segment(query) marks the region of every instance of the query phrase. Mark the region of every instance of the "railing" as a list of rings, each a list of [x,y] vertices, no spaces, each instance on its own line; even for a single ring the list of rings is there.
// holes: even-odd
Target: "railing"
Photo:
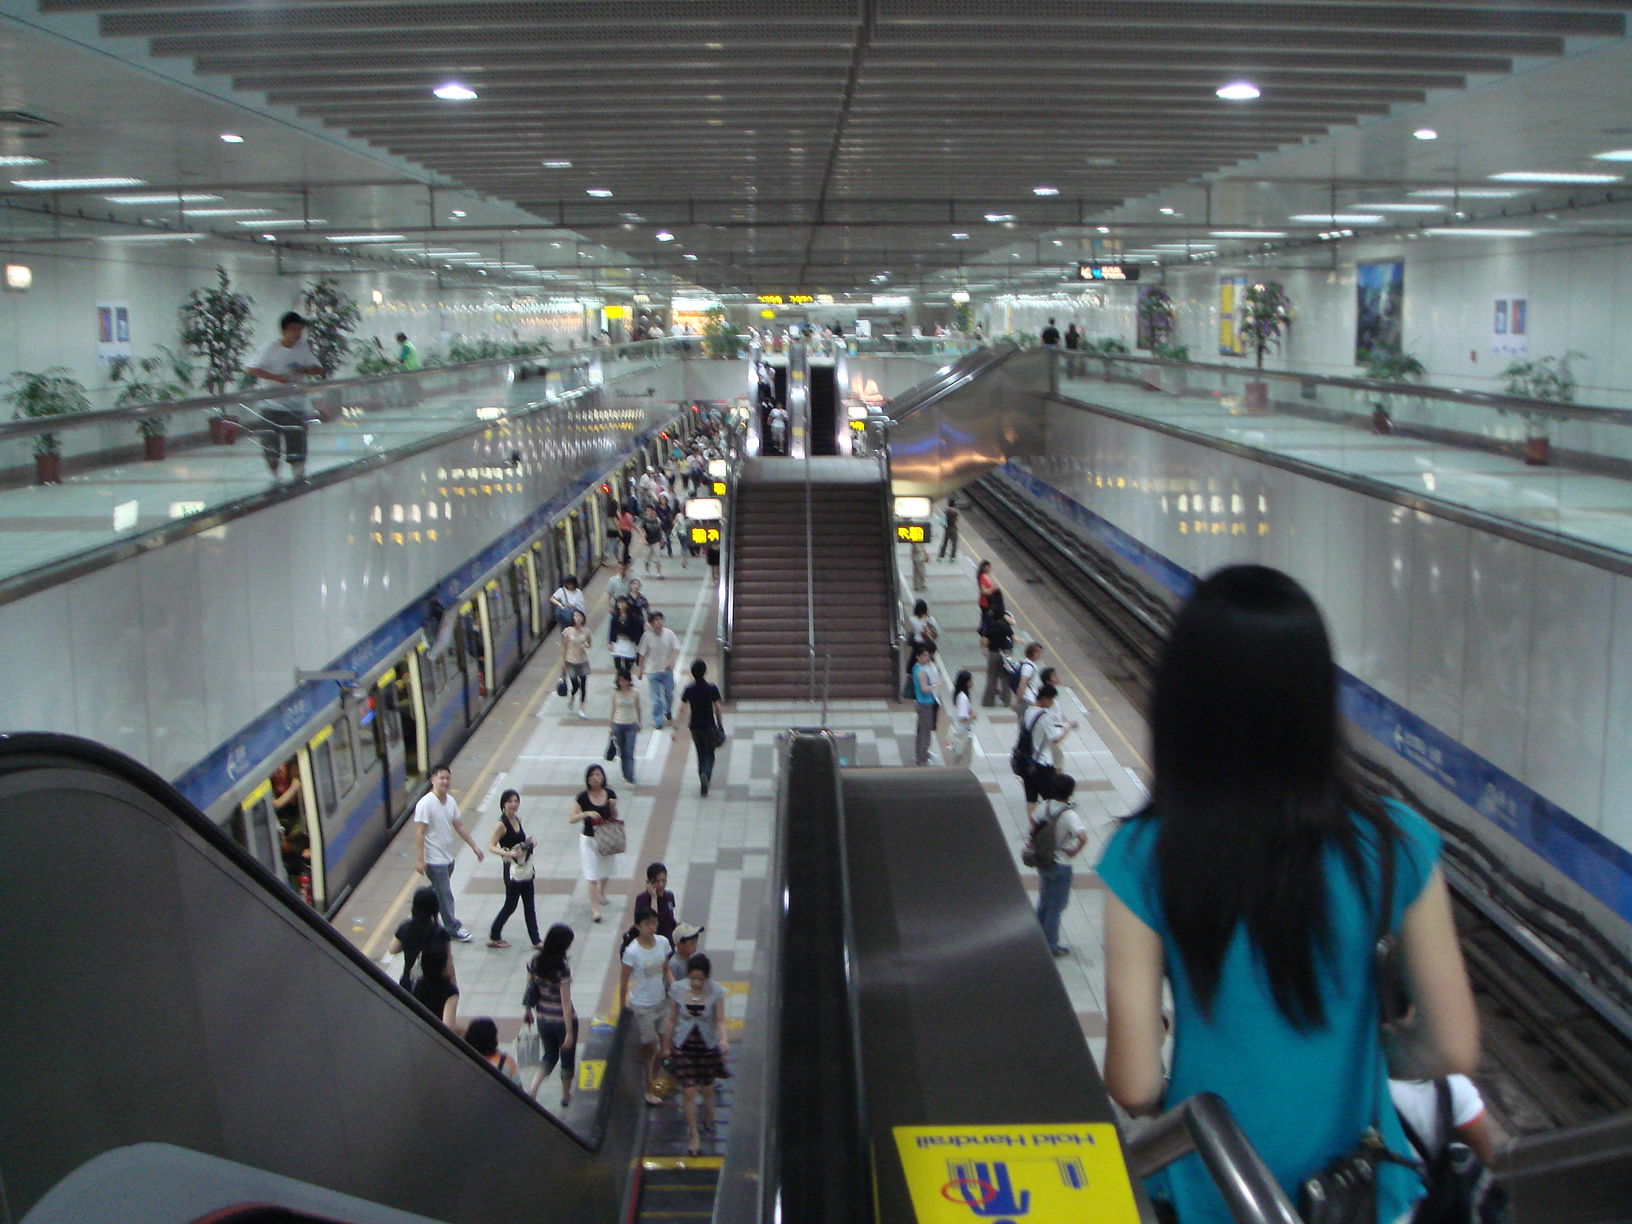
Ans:
[[[724,695],[729,696],[731,679],[736,533],[736,512],[739,480],[742,469],[743,458],[739,454],[736,464],[729,474],[726,501],[723,511],[720,548],[721,558],[717,598],[717,641],[720,663],[720,687]]]
[[[1194,1151],[1200,1158],[1237,1224],[1302,1224],[1290,1200],[1239,1127],[1221,1097],[1202,1092],[1156,1118],[1149,1127],[1126,1145],[1128,1172],[1135,1180],[1146,1178]]]
[[[881,475],[880,496],[885,531],[889,533],[887,574],[888,590],[888,605],[892,610],[889,641],[892,692],[898,684],[903,671],[902,651],[902,605],[894,539],[895,520],[890,461],[888,420],[879,423],[880,443],[873,449]],[[945,691],[950,692],[950,683]]]

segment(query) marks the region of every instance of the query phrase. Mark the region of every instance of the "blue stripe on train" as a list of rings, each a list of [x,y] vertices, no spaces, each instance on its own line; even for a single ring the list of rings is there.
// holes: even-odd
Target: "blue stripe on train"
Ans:
[[[178,790],[203,811],[252,771],[263,768],[285,740],[312,720],[316,713],[336,697],[338,686],[330,681],[313,681],[298,687],[173,781]],[[603,468],[587,471],[546,501],[524,520],[437,583],[431,590],[439,590],[452,580],[462,591],[516,550],[598,482]],[[364,674],[404,651],[407,640],[423,626],[424,593],[323,669],[348,670]],[[631,451],[646,444],[658,431],[649,429],[631,440]]]
[[[1419,769],[1628,921],[1632,921],[1632,853],[1351,673],[1340,670],[1340,703],[1344,715],[1373,739]],[[1008,463],[997,474],[1077,526],[1085,534],[1139,570],[1180,600],[1186,596],[1198,581],[1196,576],[1033,474]]]

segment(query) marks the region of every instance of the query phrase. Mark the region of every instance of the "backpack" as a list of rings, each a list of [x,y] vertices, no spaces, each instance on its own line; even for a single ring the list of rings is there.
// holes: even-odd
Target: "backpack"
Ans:
[[[1010,692],[1016,694],[1020,692],[1023,682],[1036,672],[1035,665],[1028,659],[1024,659],[1011,667],[1008,660],[1005,660],[1006,678]],[[1028,674],[1026,670],[1029,666],[1031,670]]]
[[[1058,820],[1068,805],[1060,805],[1052,814],[1033,824],[1030,835],[1022,850],[1021,859],[1026,867],[1045,869],[1053,867],[1058,861],[1058,847],[1057,828]],[[1048,806],[1054,807],[1052,800]]]
[[[1499,1216],[1506,1197],[1495,1186],[1481,1196],[1484,1168],[1470,1148],[1455,1139],[1450,1085],[1444,1077],[1434,1081],[1438,1122],[1443,1141],[1439,1151],[1431,1153],[1402,1115],[1400,1122],[1409,1142],[1420,1158],[1426,1195],[1417,1205],[1412,1218],[1413,1224],[1476,1224],[1480,1221]]]
[[[1031,710],[1027,710],[1028,718],[1021,720],[1020,729],[1010,757],[1011,772],[1023,779],[1032,773],[1035,767],[1033,743],[1033,733],[1037,723],[1042,718],[1042,710],[1034,706],[1035,716]]]

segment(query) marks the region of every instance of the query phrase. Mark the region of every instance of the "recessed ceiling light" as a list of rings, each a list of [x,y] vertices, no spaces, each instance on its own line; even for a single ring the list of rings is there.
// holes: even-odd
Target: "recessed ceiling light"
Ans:
[[[683,259],[690,261],[695,261],[699,258],[696,254],[690,253],[683,254]]]
[[[1117,159],[1113,157],[1101,156],[1093,156],[1086,159],[1088,165],[1096,167],[1109,167],[1117,164]]]
[[[953,240],[969,240],[969,234],[965,232],[955,232],[950,235]]]
[[[1171,216],[1175,214],[1175,208],[1165,206],[1158,209],[1159,213],[1166,216]]]
[[[1329,214],[1301,214],[1291,215],[1288,219],[1294,222],[1320,224],[1364,224],[1379,223],[1384,219],[1380,216],[1358,213],[1331,213]]]
[[[261,238],[265,241],[276,241],[276,235],[272,233],[262,233]]]
[[[1425,213],[1443,211],[1450,206],[1444,204],[1399,202],[1401,203],[1366,203],[1358,206],[1369,211],[1390,212],[1402,212]]]
[[[219,195],[203,193],[139,193],[104,196],[102,198],[111,203],[123,205],[154,205],[180,203],[184,204],[213,202],[223,199]]]
[[[1437,188],[1415,190],[1408,192],[1411,197],[1452,199],[1459,197],[1465,199],[1499,199],[1512,198],[1526,193],[1520,190],[1513,190],[1478,188]]]
[[[47,164],[45,158],[22,155],[6,155],[0,157],[0,167],[20,167]]]
[[[1536,231],[1531,229],[1513,228],[1447,227],[1428,227],[1423,232],[1429,235],[1474,238],[1533,237]]]
[[[1261,95],[1260,89],[1252,83],[1244,81],[1228,83],[1216,90],[1216,96],[1224,100],[1238,101],[1257,100]]]
[[[290,218],[259,221],[240,221],[236,224],[249,228],[269,229],[274,228],[294,229],[298,228],[327,226],[329,222],[323,219],[301,219]]]
[[[1249,229],[1240,230],[1220,230],[1210,231],[1209,236],[1217,238],[1283,238],[1287,236],[1286,231]]]
[[[266,216],[274,214],[276,210],[265,208],[183,208],[183,215],[191,217],[237,217]]]
[[[1417,128],[1413,133],[1414,138],[1423,141],[1431,141],[1438,138],[1438,134],[1436,130],[1428,127]]]
[[[999,213],[986,213],[985,220],[991,223],[1012,222],[1015,218],[1013,214]]]
[[[543,168],[556,169],[571,169],[573,164],[570,160],[560,159],[542,161]]]
[[[1505,172],[1488,176],[1492,181],[1505,182],[1525,182],[1543,184],[1608,184],[1622,181],[1620,175],[1568,172],[1521,172]]]
[[[1056,187],[1044,185],[1040,185],[1033,188],[1034,195],[1047,197],[1048,196],[1057,196],[1060,190]]]
[[[31,190],[109,189],[146,186],[146,180],[124,177],[102,177],[100,178],[63,178],[11,180],[13,186]]]
[[[435,88],[433,92],[435,96],[443,100],[456,101],[475,100],[478,96],[476,91],[456,81],[449,81]]]
[[[658,242],[670,242],[674,240],[674,235],[667,231],[660,231],[654,235]]]
[[[1098,233],[1103,234],[1110,234],[1110,226],[1101,225],[1096,228]]]
[[[590,188],[586,190],[586,194],[595,198],[608,198],[612,197],[613,193],[610,189],[600,188]]]
[[[467,214],[465,210],[456,209],[451,211],[450,216],[456,219],[461,219],[465,218]]]
[[[220,140],[225,143],[234,144],[239,144],[244,143],[245,139],[242,135],[234,133],[227,132],[220,134]]]
[[[405,241],[405,235],[399,234],[366,233],[366,234],[334,235],[325,235],[325,240],[336,243],[360,243],[401,242]]]
[[[1059,247],[1063,246],[1063,241],[1059,239],[1052,240],[1052,246]]]
[[[1599,153],[1592,155],[1595,160],[1612,161],[1618,162],[1625,161],[1632,161],[1632,149],[1619,149]],[[1,164],[4,159],[0,159]]]

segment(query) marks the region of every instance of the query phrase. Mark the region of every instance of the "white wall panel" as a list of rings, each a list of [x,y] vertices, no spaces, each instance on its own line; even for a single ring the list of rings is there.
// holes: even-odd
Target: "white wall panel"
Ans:
[[[1632,578],[1617,575],[1613,584],[1613,616],[1611,632],[1604,740],[1607,749],[1604,762],[1599,830],[1618,845],[1632,847]]]
[[[197,571],[200,596],[197,622],[198,644],[210,649],[198,649],[193,663],[204,697],[206,736],[211,745],[224,741],[249,719],[258,689],[253,669],[247,665],[250,655],[250,602],[269,597],[257,557],[238,546],[240,520],[178,542],[167,549],[187,558]]]
[[[142,595],[141,654],[146,673],[146,714],[150,760],[187,763],[200,759],[217,741],[208,738],[202,670],[196,663],[210,639],[201,636],[196,612],[204,601],[196,557],[188,550],[157,549],[140,556],[133,562]]]
[[[1363,623],[1357,674],[1386,696],[1408,707],[1410,691],[1410,633],[1414,574],[1413,513],[1390,503],[1372,502],[1365,508],[1364,583],[1361,592]]]
[[[9,727],[19,730],[58,731],[77,734],[76,686],[77,658],[72,645],[68,589],[59,586],[43,591],[32,598],[0,607],[0,642],[4,642],[9,668],[6,686]]]
[[[1513,776],[1524,776],[1524,750],[1530,692],[1530,645],[1534,631],[1537,550],[1512,540],[1482,532],[1468,533],[1469,560],[1466,668],[1463,696],[1463,744]]]
[[[118,566],[91,573],[75,581],[70,588],[67,645],[75,657],[76,684],[71,694],[62,695],[74,705],[73,732],[144,760],[150,759],[147,667],[143,637],[143,596],[140,580],[128,566]]]
[[[1443,519],[1417,514],[1412,516],[1414,567],[1408,660],[1409,698],[1406,704],[1418,715],[1453,738],[1461,737],[1464,681],[1464,657],[1467,644],[1468,546],[1469,527]]]
[[[1321,584],[1313,589],[1326,617],[1339,664],[1355,672],[1361,655],[1364,622],[1363,589],[1369,576],[1363,567],[1366,514],[1372,500],[1351,491],[1298,478],[1293,482],[1301,498],[1326,506],[1326,535],[1322,545],[1324,568]]]

